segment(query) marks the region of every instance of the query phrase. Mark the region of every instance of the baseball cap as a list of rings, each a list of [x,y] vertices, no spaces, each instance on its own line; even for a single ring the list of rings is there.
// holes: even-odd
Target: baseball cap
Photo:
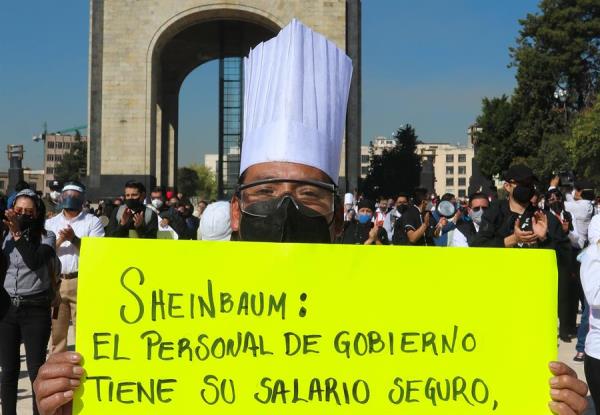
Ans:
[[[529,167],[522,164],[517,164],[512,166],[505,172],[504,177],[504,181],[511,181],[513,180],[520,183],[523,182],[525,183],[539,181],[532,171]]]

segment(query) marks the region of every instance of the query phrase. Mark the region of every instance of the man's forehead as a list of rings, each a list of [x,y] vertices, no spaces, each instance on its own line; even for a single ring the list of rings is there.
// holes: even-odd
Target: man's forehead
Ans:
[[[250,183],[255,181],[271,179],[309,180],[325,182],[330,184],[331,180],[323,171],[314,167],[298,163],[282,162],[266,162],[250,166],[244,173],[244,183]]]

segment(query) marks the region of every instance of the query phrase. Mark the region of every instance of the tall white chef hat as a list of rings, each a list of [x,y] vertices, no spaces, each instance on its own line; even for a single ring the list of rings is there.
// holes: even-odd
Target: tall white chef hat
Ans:
[[[347,104],[352,73],[352,63],[350,58],[329,40],[294,19],[274,38],[255,47],[245,60],[244,123],[240,171],[241,175],[248,167],[259,163],[276,161],[300,163],[320,169],[329,176],[334,183],[338,184],[341,150],[345,127]]]

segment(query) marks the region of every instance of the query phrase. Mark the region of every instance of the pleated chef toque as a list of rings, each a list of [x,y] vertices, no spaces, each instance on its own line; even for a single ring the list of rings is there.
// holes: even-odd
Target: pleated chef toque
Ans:
[[[350,58],[332,42],[295,19],[274,38],[255,47],[244,60],[244,123],[240,175],[250,166],[265,162],[294,162],[318,168],[328,175],[334,183],[338,183],[342,142],[344,135],[347,105],[352,72],[352,63]]]

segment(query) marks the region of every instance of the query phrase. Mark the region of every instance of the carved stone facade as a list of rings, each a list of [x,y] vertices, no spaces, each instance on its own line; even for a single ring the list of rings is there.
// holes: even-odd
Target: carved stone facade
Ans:
[[[88,183],[91,191],[98,197],[120,195],[124,181],[137,178],[149,187],[156,185],[173,186],[176,180],[177,160],[178,103],[180,86],[187,75],[202,63],[224,56],[245,55],[252,46],[273,36],[293,18],[297,18],[315,30],[322,33],[348,53],[353,60],[355,68],[348,115],[347,138],[342,174],[347,179],[343,186],[355,188],[359,175],[360,135],[360,0],[248,0],[226,1],[200,0],[90,0],[90,28],[89,122]],[[226,50],[222,40],[234,30],[241,35],[236,50]]]

